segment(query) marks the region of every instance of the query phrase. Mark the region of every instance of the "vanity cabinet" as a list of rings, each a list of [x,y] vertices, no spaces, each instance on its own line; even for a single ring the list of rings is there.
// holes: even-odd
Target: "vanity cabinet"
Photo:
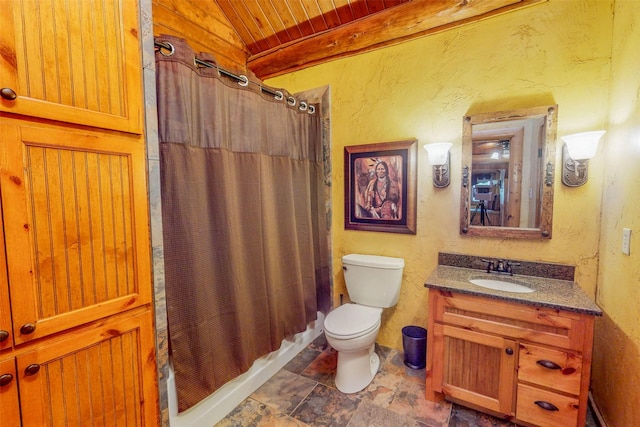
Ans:
[[[523,425],[581,427],[585,424],[593,339],[593,316],[576,312],[522,304],[502,300],[435,289],[430,289],[427,355],[426,399],[430,400],[447,399]]]

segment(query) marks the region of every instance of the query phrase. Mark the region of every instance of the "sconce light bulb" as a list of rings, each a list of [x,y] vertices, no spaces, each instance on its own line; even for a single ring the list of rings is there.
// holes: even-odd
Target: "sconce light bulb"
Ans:
[[[593,158],[596,154],[598,143],[602,136],[604,135],[605,131],[596,131],[586,132],[563,136],[562,139],[565,143],[567,147],[568,153],[571,159],[576,160],[585,160]]]
[[[453,143],[444,143],[433,143],[424,145],[424,149],[427,151],[430,164],[433,166],[438,166],[443,165],[447,162],[448,154],[449,150]]]

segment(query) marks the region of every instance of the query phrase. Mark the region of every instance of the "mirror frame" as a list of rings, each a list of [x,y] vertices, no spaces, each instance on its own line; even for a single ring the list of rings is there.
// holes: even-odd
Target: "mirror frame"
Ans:
[[[460,213],[460,234],[468,236],[476,236],[506,238],[535,239],[550,239],[552,235],[554,188],[553,178],[556,156],[557,105],[543,106],[507,111],[468,115],[463,118],[462,160],[462,179]],[[528,119],[530,118],[545,118],[545,139],[544,166],[540,172],[544,176],[540,177],[542,184],[540,228],[500,227],[470,225],[471,206],[470,195],[470,181],[472,174],[472,133],[473,125]]]

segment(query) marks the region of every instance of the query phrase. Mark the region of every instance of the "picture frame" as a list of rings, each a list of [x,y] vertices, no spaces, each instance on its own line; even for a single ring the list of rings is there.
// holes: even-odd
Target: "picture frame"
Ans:
[[[405,140],[344,147],[345,204],[345,229],[410,234],[416,234],[416,155],[417,139]]]

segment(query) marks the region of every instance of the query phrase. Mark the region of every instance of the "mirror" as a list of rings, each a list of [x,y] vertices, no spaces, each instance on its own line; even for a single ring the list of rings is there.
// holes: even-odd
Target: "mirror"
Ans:
[[[552,232],[553,202],[553,176],[555,157],[555,145],[557,121],[557,105],[551,105],[517,110],[471,115],[464,117],[462,150],[463,170],[461,200],[460,233],[468,235],[495,237],[550,239]]]

